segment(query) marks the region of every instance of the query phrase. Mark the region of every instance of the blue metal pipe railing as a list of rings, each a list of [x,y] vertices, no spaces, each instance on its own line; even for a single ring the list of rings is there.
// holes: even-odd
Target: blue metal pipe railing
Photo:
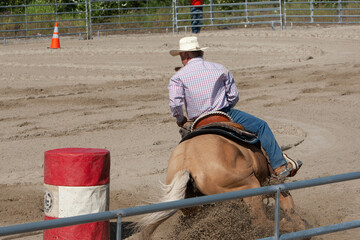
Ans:
[[[134,207],[104,212],[71,217],[37,222],[23,224],[4,227],[0,227],[0,236],[9,235],[48,229],[80,224],[94,222],[103,221],[111,219],[118,219],[118,231],[117,239],[121,240],[121,218],[154,212],[175,209],[185,208],[217,202],[249,197],[267,194],[276,193],[276,201],[279,201],[280,193],[281,191],[298,189],[351,180],[360,179],[360,171],[350,173],[318,178],[269,186],[258,188],[212,195],[175,201],[154,204]],[[279,202],[276,203],[275,222],[275,237],[269,238],[267,239],[290,239],[325,234],[334,229],[347,229],[359,227],[360,223],[360,220],[356,221],[319,228],[311,229],[283,235],[277,236],[279,224]]]
[[[351,222],[346,222],[338,224],[330,225],[312,229],[295,232],[281,235],[278,239],[283,240],[295,239],[311,237],[315,236],[320,235],[342,231],[360,227],[360,218],[359,220],[349,221]],[[276,239],[273,237],[269,237],[260,239],[258,240],[271,240]]]

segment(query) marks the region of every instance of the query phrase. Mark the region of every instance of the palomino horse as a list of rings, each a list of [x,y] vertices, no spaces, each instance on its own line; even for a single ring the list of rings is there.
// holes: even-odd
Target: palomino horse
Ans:
[[[166,183],[163,188],[163,195],[162,202],[179,200],[192,197],[190,193],[195,191],[189,191],[189,187],[195,188],[203,194],[208,195],[248,189],[261,187],[270,176],[269,170],[266,157],[260,149],[253,145],[249,144],[239,144],[222,136],[215,134],[202,134],[189,139],[180,143],[175,149],[171,155],[168,164]],[[289,193],[281,194],[280,204],[286,215],[280,222],[281,229],[287,231],[295,231],[305,229],[305,224],[299,215],[295,212],[293,199]],[[138,222],[137,226],[140,231],[140,239],[151,239],[151,235],[160,224],[174,214],[177,209],[153,213],[147,215]],[[262,196],[256,196],[243,199],[250,208],[250,216],[253,224],[260,226],[269,226],[275,222],[266,218]],[[189,180],[193,180],[194,184],[189,184]]]

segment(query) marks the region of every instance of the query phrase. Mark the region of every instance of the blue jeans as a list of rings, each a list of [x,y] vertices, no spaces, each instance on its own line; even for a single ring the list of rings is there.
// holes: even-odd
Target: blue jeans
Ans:
[[[201,28],[202,27],[198,27],[198,25],[202,25],[202,20],[201,22],[202,17],[202,13],[203,11],[202,7],[191,7],[190,11],[191,13],[191,19],[192,33],[199,33]]]
[[[269,158],[270,164],[272,167],[274,169],[287,163],[282,154],[282,152],[271,130],[266,122],[256,117],[249,114],[233,108],[228,107],[221,110],[226,113],[232,118],[234,122],[241,124],[245,129],[245,130],[256,134],[259,140],[261,145],[266,152]]]

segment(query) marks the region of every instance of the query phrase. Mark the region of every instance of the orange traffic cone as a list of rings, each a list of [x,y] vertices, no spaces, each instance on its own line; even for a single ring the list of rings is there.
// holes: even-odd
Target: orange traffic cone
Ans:
[[[60,48],[59,34],[58,29],[58,23],[55,23],[55,26],[53,35],[51,44],[50,48]]]

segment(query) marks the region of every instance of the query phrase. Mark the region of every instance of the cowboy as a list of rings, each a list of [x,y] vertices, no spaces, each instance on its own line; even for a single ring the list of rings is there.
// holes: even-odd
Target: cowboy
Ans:
[[[180,55],[183,67],[177,71],[175,75],[171,77],[168,87],[169,91],[170,107],[172,114],[176,119],[178,127],[181,127],[189,120],[184,116],[183,109],[184,102],[187,115],[190,120],[194,120],[202,114],[214,111],[222,111],[229,115],[233,121],[243,126],[245,130],[256,134],[260,142],[261,146],[266,152],[269,158],[269,162],[275,173],[279,178],[290,177],[294,176],[302,165],[301,161],[292,159],[282,152],[271,130],[266,122],[254,116],[234,108],[239,99],[239,95],[238,90],[235,84],[233,75],[230,71],[220,64],[206,61],[203,58],[205,48],[200,48],[197,37],[192,36],[181,38],[179,42],[179,50],[170,50],[170,55],[175,56]]]

